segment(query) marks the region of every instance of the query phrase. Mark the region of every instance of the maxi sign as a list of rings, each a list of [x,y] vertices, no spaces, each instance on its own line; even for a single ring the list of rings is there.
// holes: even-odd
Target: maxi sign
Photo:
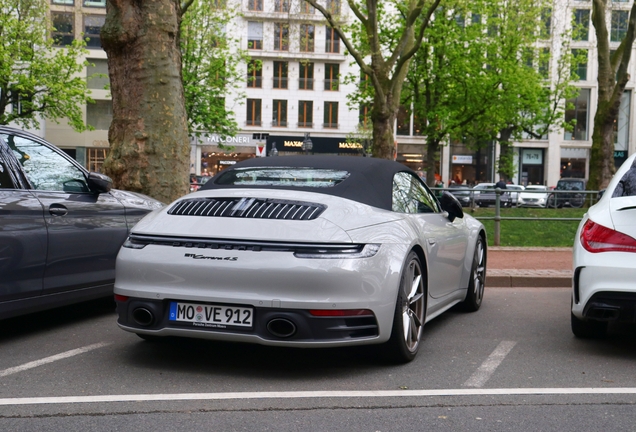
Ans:
[[[311,153],[330,154],[346,153],[351,154],[363,154],[363,146],[359,143],[355,143],[347,142],[346,138],[318,137],[312,135],[311,140],[313,144]],[[286,136],[274,136],[270,135],[267,140],[267,155],[272,148],[273,143],[276,142],[276,147],[279,152],[293,152],[304,153],[302,148],[304,137]]]

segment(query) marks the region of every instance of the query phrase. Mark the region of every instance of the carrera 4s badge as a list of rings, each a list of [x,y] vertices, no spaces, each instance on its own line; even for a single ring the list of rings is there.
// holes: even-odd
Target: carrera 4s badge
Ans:
[[[195,254],[187,253],[183,256],[190,258],[196,259],[213,260],[233,261],[237,261],[239,257],[228,257],[210,256],[206,256],[199,254]]]

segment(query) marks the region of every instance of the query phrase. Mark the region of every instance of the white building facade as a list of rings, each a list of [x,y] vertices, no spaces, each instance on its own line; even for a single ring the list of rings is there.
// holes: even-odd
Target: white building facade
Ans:
[[[363,150],[347,141],[347,136],[354,132],[361,120],[360,108],[347,106],[347,95],[357,90],[355,83],[345,84],[344,76],[359,76],[359,71],[344,45],[325,23],[320,13],[299,0],[227,0],[227,7],[236,7],[240,12],[231,29],[233,35],[240,35],[240,45],[261,68],[245,66],[245,82],[239,93],[226,99],[226,105],[235,112],[240,131],[234,138],[214,137],[192,139],[191,173],[212,175],[237,161],[270,153],[274,144],[279,155],[311,153],[318,154],[361,155]],[[570,100],[573,108],[566,110],[566,119],[577,119],[574,131],[554,130],[542,139],[529,139],[513,144],[518,167],[513,183],[555,185],[560,177],[588,177],[593,120],[597,99],[596,39],[591,21],[592,0],[556,0],[544,24],[549,30],[549,38],[538,43],[538,48],[550,50],[551,71],[554,76],[563,46],[587,53],[587,62],[578,66],[579,79],[575,84],[580,90],[578,97]],[[113,115],[108,90],[103,90],[108,78],[94,78],[88,81],[96,104],[87,104],[86,119],[96,130],[77,134],[65,124],[47,121],[43,128],[44,137],[67,151],[92,170],[99,170],[108,148],[107,130]],[[84,34],[90,38],[88,61],[94,64],[85,73],[107,73],[106,53],[100,48],[99,31],[105,19],[105,0],[51,0],[52,20],[63,40]],[[466,180],[471,183],[496,180],[495,161],[499,153],[498,145],[492,144],[474,153],[460,143],[450,143],[442,148],[436,169],[444,182]],[[396,126],[396,159],[416,170],[424,169],[426,143],[407,111],[401,111]],[[616,128],[615,160],[618,164],[636,150],[632,136],[636,127],[634,116],[634,77],[627,84]],[[626,31],[632,1],[613,1],[607,14],[612,46],[616,48]],[[345,1],[324,0],[322,4],[353,20]],[[568,45],[560,38],[571,28],[573,18],[584,30]],[[308,136],[311,140],[312,150],[302,146]],[[633,60],[629,66],[631,78],[636,76]]]

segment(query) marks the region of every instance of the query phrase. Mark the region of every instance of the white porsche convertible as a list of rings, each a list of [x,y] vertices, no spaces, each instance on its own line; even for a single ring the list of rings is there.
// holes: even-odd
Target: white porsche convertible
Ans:
[[[115,290],[119,326],[145,339],[178,336],[295,347],[327,347],[383,343],[382,351],[397,361],[411,361],[418,352],[424,324],[455,305],[476,312],[482,302],[486,269],[486,234],[481,223],[465,213],[452,194],[444,192],[439,200],[412,170],[396,162],[374,158],[325,156],[291,156],[252,159],[239,163],[215,176],[200,189],[145,217],[133,229],[117,258]]]

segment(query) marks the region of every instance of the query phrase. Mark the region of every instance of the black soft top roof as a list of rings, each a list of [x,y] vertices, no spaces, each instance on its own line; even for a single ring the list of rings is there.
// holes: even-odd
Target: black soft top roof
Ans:
[[[404,165],[390,160],[364,157],[344,156],[280,156],[274,157],[254,158],[239,162],[218,174],[202,186],[200,190],[235,188],[253,188],[294,190],[314,192],[342,197],[375,207],[392,210],[392,196],[393,178],[396,172],[409,172],[417,177],[416,173]],[[248,167],[307,168],[342,170],[350,172],[349,177],[332,187],[305,187],[283,186],[234,185],[216,184],[218,178],[229,171]]]

